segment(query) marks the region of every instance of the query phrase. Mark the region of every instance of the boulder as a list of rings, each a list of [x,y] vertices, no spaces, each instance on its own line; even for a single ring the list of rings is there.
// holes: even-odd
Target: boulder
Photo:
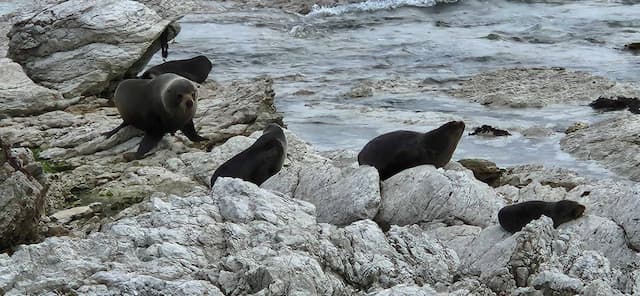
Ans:
[[[159,49],[159,36],[170,24],[171,20],[162,18],[158,14],[141,3],[128,0],[111,0],[97,1],[71,0],[49,6],[15,23],[9,33],[9,42],[8,57],[22,65],[30,78],[38,84],[58,91],[68,98],[84,95],[98,94],[109,87],[110,83],[135,74],[141,70],[153,53]]]
[[[620,114],[612,119],[601,121],[583,129],[578,130],[566,135],[560,142],[562,150],[570,153],[580,159],[595,160],[602,164],[603,166],[612,170],[635,181],[640,181],[640,170],[637,169],[640,164],[640,139],[638,136],[638,130],[640,130],[640,116],[624,114]]]
[[[7,116],[27,116],[57,109],[63,109],[72,103],[78,101],[71,99],[63,99],[62,95],[58,92],[35,84],[25,73],[20,65],[6,58],[0,58],[0,118]]]
[[[454,221],[461,221],[465,224],[486,227],[497,222],[497,212],[505,205],[504,200],[497,196],[493,190],[486,184],[475,179],[471,171],[465,169],[459,170],[451,170],[437,169],[431,165],[424,165],[405,170],[382,182],[382,201],[376,220],[383,225],[391,224],[404,225],[437,220]]]

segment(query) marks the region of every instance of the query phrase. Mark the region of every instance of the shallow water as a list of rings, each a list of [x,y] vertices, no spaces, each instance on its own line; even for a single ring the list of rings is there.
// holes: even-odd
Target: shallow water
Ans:
[[[640,4],[623,4],[610,1],[547,1],[555,3],[527,3],[501,0],[489,1],[467,0],[462,2],[424,7],[393,5],[397,0],[380,0],[376,5],[386,2],[396,9],[317,9],[308,17],[270,9],[239,11],[231,9],[220,14],[193,14],[181,19],[182,31],[170,47],[170,59],[188,58],[203,53],[215,63],[210,78],[223,81],[265,74],[274,77],[277,108],[285,114],[285,122],[291,130],[321,150],[348,149],[358,150],[370,139],[384,132],[400,129],[427,131],[453,119],[466,121],[467,130],[452,159],[476,157],[492,160],[501,166],[534,163],[574,169],[585,175],[600,176],[613,174],[594,162],[580,161],[561,151],[558,144],[567,126],[576,121],[594,122],[605,119],[614,113],[596,113],[586,106],[553,106],[537,109],[516,109],[488,107],[445,96],[442,91],[460,79],[479,72],[508,67],[550,66],[587,71],[619,81],[638,81],[640,57],[619,49],[626,43],[640,40]],[[514,136],[492,139],[467,135],[473,127],[488,124],[511,131]],[[344,94],[365,80],[375,84],[373,96],[362,98],[349,98]],[[555,132],[550,136],[534,139],[522,136],[521,131],[530,127],[547,127]],[[433,1],[404,0],[426,6]],[[161,63],[157,54],[150,64]]]

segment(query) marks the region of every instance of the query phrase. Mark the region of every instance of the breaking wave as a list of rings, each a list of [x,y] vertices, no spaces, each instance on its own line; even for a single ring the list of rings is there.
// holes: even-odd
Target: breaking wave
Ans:
[[[457,0],[367,0],[363,2],[347,4],[329,7],[323,7],[316,4],[313,6],[311,11],[307,16],[332,16],[341,15],[346,13],[359,12],[368,12],[382,10],[394,9],[405,6],[424,7],[429,7],[437,5],[439,3],[454,3],[459,1]]]

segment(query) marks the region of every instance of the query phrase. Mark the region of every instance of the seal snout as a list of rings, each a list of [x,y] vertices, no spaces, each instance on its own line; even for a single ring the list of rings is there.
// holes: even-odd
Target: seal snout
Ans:
[[[185,103],[186,107],[189,109],[191,109],[192,108],[194,104],[192,99],[187,99]]]
[[[574,213],[575,214],[575,218],[579,218],[579,217],[583,216],[586,209],[586,207],[584,205],[578,204],[576,209]]]

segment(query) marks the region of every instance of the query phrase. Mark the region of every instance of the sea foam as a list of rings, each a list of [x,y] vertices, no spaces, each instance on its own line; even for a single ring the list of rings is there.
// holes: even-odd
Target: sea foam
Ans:
[[[458,2],[458,0],[367,0],[367,1],[356,3],[346,4],[330,7],[323,7],[316,4],[312,8],[308,16],[332,16],[341,15],[346,13],[359,12],[368,12],[382,10],[393,9],[404,6],[425,7],[429,7],[437,5],[439,3],[451,3]]]

